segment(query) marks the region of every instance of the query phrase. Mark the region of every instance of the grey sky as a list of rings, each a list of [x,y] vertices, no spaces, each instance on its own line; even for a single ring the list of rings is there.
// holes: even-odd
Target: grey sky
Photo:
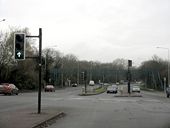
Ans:
[[[75,54],[80,60],[84,59],[89,60],[97,60],[103,62],[111,62],[117,58],[132,59],[137,66],[142,61],[150,59],[155,54],[167,60],[167,51],[163,49],[156,49],[157,46],[170,48],[170,0],[0,0],[0,19],[4,18],[8,20],[0,23],[0,27],[2,30],[7,29],[9,25],[12,26],[28,27],[33,35],[38,34],[38,28],[42,26],[43,32],[43,47],[50,47],[54,45],[58,46],[54,49],[60,50],[63,54],[71,53]]]

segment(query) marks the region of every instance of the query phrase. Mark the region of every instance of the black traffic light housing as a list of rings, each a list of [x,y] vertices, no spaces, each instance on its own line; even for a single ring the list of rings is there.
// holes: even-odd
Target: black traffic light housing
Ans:
[[[132,60],[128,60],[128,67],[132,67]]]
[[[14,56],[16,60],[24,60],[25,58],[25,36],[26,38],[25,33],[14,33]]]
[[[81,72],[81,81],[84,82],[84,72]]]
[[[84,74],[84,79],[86,82],[87,78],[87,71],[85,71]]]

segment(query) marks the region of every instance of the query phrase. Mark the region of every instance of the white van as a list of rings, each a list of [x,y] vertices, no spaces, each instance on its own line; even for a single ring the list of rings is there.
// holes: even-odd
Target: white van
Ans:
[[[94,86],[94,84],[95,84],[93,80],[90,80],[89,84],[90,86]]]

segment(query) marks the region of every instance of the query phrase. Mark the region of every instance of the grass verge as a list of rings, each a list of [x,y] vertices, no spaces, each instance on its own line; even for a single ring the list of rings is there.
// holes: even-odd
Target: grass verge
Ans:
[[[105,92],[106,91],[106,87],[102,87],[95,89],[95,93],[98,93],[96,94],[100,93],[99,94]]]
[[[108,87],[103,86],[105,87],[101,87],[97,88],[92,92],[90,92],[79,94],[80,96],[84,96],[97,95],[105,92],[107,88]]]

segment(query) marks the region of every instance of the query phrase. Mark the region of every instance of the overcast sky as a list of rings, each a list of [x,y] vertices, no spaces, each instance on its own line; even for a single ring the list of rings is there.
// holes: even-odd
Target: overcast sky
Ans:
[[[164,49],[157,49],[156,47],[161,47],[170,48],[170,0],[0,0],[0,19],[6,18],[6,22],[0,22],[0,26],[1,30],[5,30],[10,26],[20,26],[21,28],[28,27],[33,35],[38,35],[38,30],[41,26],[43,33],[43,48],[47,47],[58,46],[54,48],[65,54],[72,53],[77,56],[81,60],[89,60],[105,62],[111,62],[117,58],[132,59],[135,65],[137,65],[141,62],[150,59],[155,54],[164,59],[167,59],[168,54],[168,50]]]

